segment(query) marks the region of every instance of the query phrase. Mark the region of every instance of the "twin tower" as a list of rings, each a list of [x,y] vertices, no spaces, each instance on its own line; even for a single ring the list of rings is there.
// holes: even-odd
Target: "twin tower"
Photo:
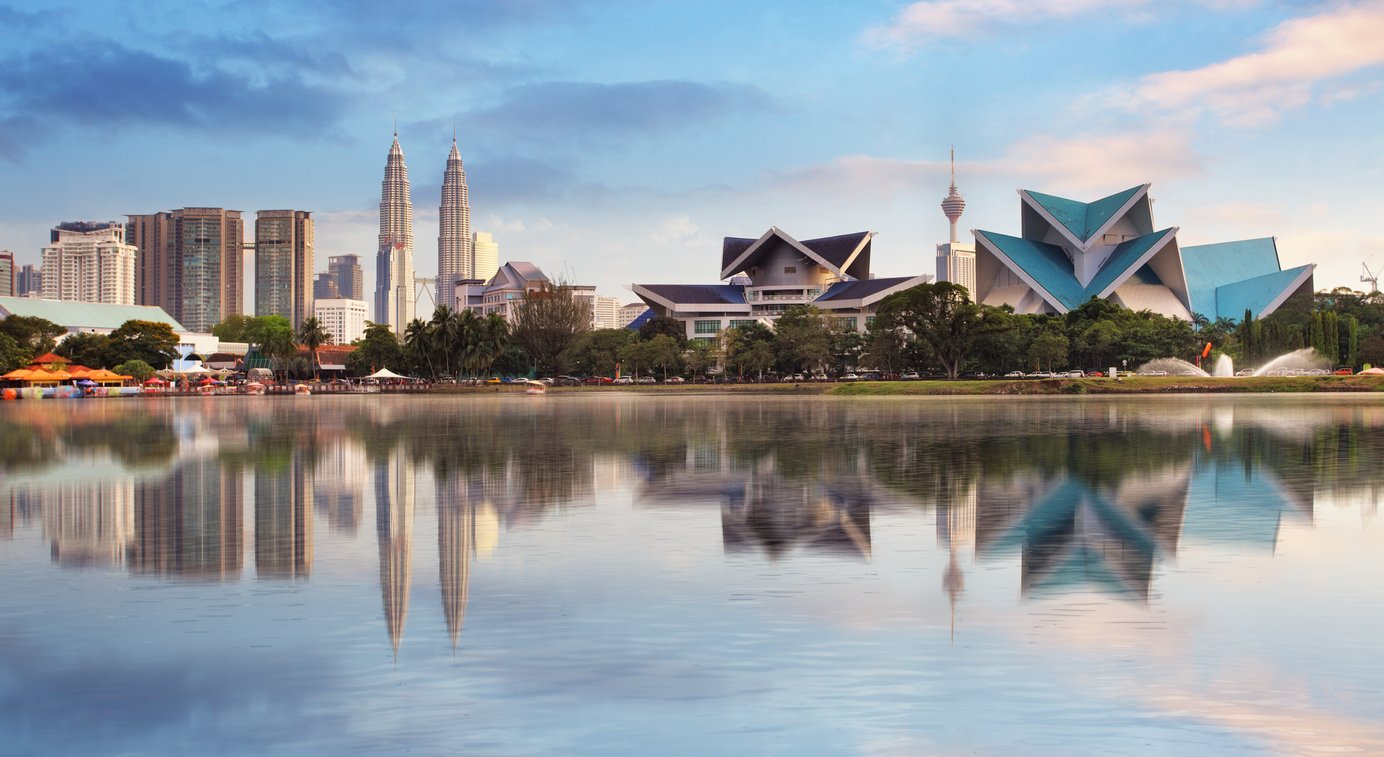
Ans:
[[[388,155],[382,186],[380,206],[380,225],[376,266],[375,322],[388,324],[396,334],[402,334],[410,321],[419,316],[426,318],[429,314],[416,314],[412,207],[407,169],[396,132]],[[472,234],[468,189],[463,163],[454,137],[445,170],[439,212],[437,303],[455,310],[455,281],[492,275],[498,261],[482,260],[478,266],[475,239]]]

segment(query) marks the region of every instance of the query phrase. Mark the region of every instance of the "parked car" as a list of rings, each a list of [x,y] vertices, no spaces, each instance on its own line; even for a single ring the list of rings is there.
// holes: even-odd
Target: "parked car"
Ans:
[[[681,384],[686,383],[685,379],[680,376],[672,376],[667,379],[665,383],[670,384]]]
[[[613,383],[614,379],[604,376],[592,376],[585,379],[583,383],[587,385],[607,385]]]
[[[634,384],[634,379],[629,376],[622,376],[614,379],[612,383],[616,385],[630,385]]]
[[[920,377],[919,372],[910,370],[905,372],[901,375],[901,380],[918,380]]]
[[[1097,378],[1105,377],[1108,375],[1104,372],[1100,371],[1089,371],[1085,374],[1086,377]]]
[[[652,376],[643,376],[636,379],[636,383],[642,385],[653,384],[657,384],[657,379]]]
[[[1005,378],[1023,378],[1027,375],[1020,371],[1012,371],[1005,374]]]
[[[854,373],[846,373],[840,377],[840,381],[854,381],[859,380],[859,376]]]
[[[883,380],[882,375],[878,372],[868,372],[859,375],[859,380],[868,381],[878,381]]]
[[[485,380],[486,385],[498,385],[502,383],[501,379],[498,377],[493,377],[493,376]]]
[[[827,375],[823,374],[814,374],[810,377],[812,381],[822,381],[820,382],[830,381],[830,379]]]
[[[568,375],[560,375],[555,381],[555,386],[579,386],[583,383],[582,379]]]
[[[803,373],[797,373],[790,376],[787,380],[791,381],[800,382],[806,380]]]
[[[1350,368],[1343,368],[1335,370],[1334,375],[1353,375],[1354,371]]]

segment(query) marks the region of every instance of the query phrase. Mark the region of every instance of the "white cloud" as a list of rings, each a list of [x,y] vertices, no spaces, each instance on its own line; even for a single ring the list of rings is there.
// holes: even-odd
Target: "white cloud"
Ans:
[[[1238,10],[1257,6],[1262,0],[1181,0],[1177,2],[1154,3],[1150,0],[921,0],[907,6],[888,24],[871,28],[864,34],[864,41],[871,46],[909,48],[915,47],[930,39],[962,39],[1003,27],[1021,27],[1052,19],[1062,19],[1091,14],[1118,14],[1138,20],[1151,20],[1155,17],[1144,11],[1165,11],[1169,6],[1188,5],[1215,11]]]
[[[1011,146],[994,165],[1052,191],[1082,194],[1118,191],[1136,183],[1152,182],[1156,185],[1170,180],[1202,175],[1205,171],[1204,158],[1193,150],[1188,132],[1167,130],[1065,139],[1038,136],[1025,139]]]
[[[1318,91],[1320,84],[1384,64],[1384,46],[1378,43],[1384,35],[1384,0],[1339,5],[1318,15],[1286,21],[1267,34],[1259,51],[1191,70],[1159,72],[1144,77],[1138,82],[1130,108],[1139,112],[1178,113],[1195,116],[1208,115],[1229,125],[1256,126],[1274,122],[1282,112],[1307,106],[1316,97],[1325,103],[1354,96]]]

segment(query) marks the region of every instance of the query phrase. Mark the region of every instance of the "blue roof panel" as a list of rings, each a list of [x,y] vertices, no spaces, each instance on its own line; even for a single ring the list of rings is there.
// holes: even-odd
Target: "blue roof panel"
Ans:
[[[1036,201],[1074,236],[1082,242],[1088,241],[1100,227],[1118,212],[1120,208],[1142,189],[1143,184],[1089,203],[1085,203],[1030,190],[1026,190],[1027,194]]]
[[[1217,305],[1217,289],[1230,284],[1279,272],[1280,266],[1274,238],[1259,238],[1247,240],[1183,247],[1181,252],[1193,313],[1199,313],[1209,318],[1226,317],[1238,319],[1243,315],[1243,306],[1236,313]]]
[[[1107,221],[1143,187],[1137,186],[1090,203],[1087,207],[1085,232],[1081,239],[1085,241],[1091,238],[1102,225]]]
[[[1216,313],[1203,313],[1213,319],[1224,317],[1240,320],[1247,308],[1256,318],[1260,317],[1270,304],[1292,286],[1305,271],[1310,270],[1311,266],[1302,266],[1223,285],[1215,290]]]
[[[1125,241],[1117,246],[1086,288],[1087,296],[1096,296],[1136,264],[1143,255],[1149,251],[1154,244],[1171,230],[1166,229]]]
[[[1076,279],[1072,265],[1063,250],[1057,246],[987,231],[980,231],[991,242],[1005,255],[1064,306],[1070,309],[1078,307],[1087,299],[1085,291]]]

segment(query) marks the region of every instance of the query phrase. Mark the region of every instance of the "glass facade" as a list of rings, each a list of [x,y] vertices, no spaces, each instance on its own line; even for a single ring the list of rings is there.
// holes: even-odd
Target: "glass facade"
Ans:
[[[721,321],[717,319],[715,320],[696,320],[694,323],[694,333],[699,334],[714,334],[719,333],[721,326]]]

